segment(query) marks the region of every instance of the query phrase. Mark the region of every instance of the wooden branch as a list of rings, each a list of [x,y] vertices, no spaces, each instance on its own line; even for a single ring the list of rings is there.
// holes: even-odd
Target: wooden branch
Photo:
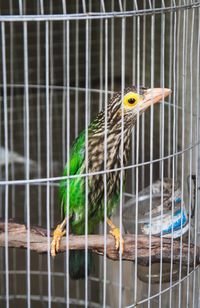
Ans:
[[[20,224],[9,220],[8,227],[8,247],[17,248],[27,248],[27,230],[24,224]],[[47,233],[45,229],[37,227],[31,227],[30,232],[30,249],[38,253],[47,253],[48,250]],[[137,240],[137,260],[139,264],[148,265],[149,261],[149,236],[138,235]],[[125,246],[124,247],[123,260],[135,261],[136,240],[135,235],[124,235]],[[88,248],[99,254],[104,254],[104,235],[88,235]],[[151,237],[151,257],[152,263],[160,261],[161,242],[160,237]],[[192,267],[194,264],[194,245],[191,245],[189,250],[188,244],[182,243],[182,263],[187,265],[188,261],[188,252],[190,260],[189,262]],[[115,247],[115,240],[111,235],[107,235],[107,257],[113,260],[119,260],[119,254]],[[81,236],[69,235],[69,249],[85,249],[85,236]],[[171,239],[163,238],[162,245],[162,256],[164,262],[171,262]],[[180,258],[180,242],[177,240],[173,240],[173,262],[179,262]],[[0,247],[5,247],[5,223],[0,220]],[[196,246],[196,265],[200,264],[200,248]],[[64,237],[61,242],[60,252],[65,252],[66,248],[66,238]]]

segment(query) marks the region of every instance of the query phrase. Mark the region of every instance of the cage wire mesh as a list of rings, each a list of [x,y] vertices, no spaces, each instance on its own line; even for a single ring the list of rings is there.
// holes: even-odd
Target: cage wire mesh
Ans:
[[[200,9],[200,1],[167,0],[131,1],[122,0],[44,1],[9,0],[0,2],[1,75],[0,176],[0,216],[5,225],[5,239],[0,250],[0,307],[8,307],[131,307],[200,307],[199,294],[199,272],[195,257],[199,243],[199,189],[200,184],[199,121]],[[70,146],[83,129],[88,134],[88,125],[103,108],[107,109],[110,100],[116,91],[122,91],[131,85],[155,88],[169,88],[173,93],[138,117],[131,135],[131,151],[129,163],[125,167],[121,157],[120,176],[120,196],[119,205],[113,213],[114,220],[122,234],[132,233],[136,236],[135,262],[122,261],[123,255],[119,253],[119,260],[115,262],[103,256],[95,255],[95,270],[83,280],[72,281],[69,276],[69,252],[58,254],[53,260],[50,254],[50,231],[61,221],[58,190],[64,167],[70,155]],[[155,263],[151,257],[151,244],[154,225],[163,225],[166,213],[163,207],[166,180],[171,183],[170,197],[175,195],[175,187],[178,182],[181,202],[184,207],[187,229],[181,224],[178,240],[180,244],[179,263],[173,264],[173,243],[175,239],[171,236],[171,262],[166,263],[162,254],[163,237],[159,236],[161,245],[160,262]],[[27,249],[9,248],[10,233],[7,226],[10,219],[27,224]],[[39,254],[31,250],[30,229],[33,224],[47,229],[48,254]],[[148,227],[149,250],[147,248],[148,266],[141,265],[137,258],[137,237]],[[182,247],[184,243],[195,246],[194,260],[190,261],[190,248],[186,264],[182,259]],[[102,169],[104,192],[103,199],[106,204],[108,187],[107,176],[111,172],[105,163]],[[104,219],[95,230],[95,234],[104,234],[104,241],[109,230]],[[154,200],[155,196],[161,205],[159,217],[154,221]],[[145,217],[145,212],[141,212],[142,205],[147,208],[146,223],[141,227],[141,218]],[[86,168],[85,179],[87,196],[90,171]],[[123,190],[123,171],[127,172],[125,189]],[[174,214],[175,206],[173,201],[172,209],[168,213],[171,218]],[[85,254],[86,260],[88,239],[86,235],[85,240]],[[155,183],[159,183],[159,189],[154,196]],[[103,152],[106,161],[108,142]],[[90,206],[86,195],[85,210]],[[123,117],[121,130],[126,129]],[[68,183],[72,180],[67,173]],[[88,219],[86,214],[86,234]],[[88,147],[86,140],[86,158]],[[172,227],[172,235],[176,230]],[[196,180],[193,184],[193,174]]]

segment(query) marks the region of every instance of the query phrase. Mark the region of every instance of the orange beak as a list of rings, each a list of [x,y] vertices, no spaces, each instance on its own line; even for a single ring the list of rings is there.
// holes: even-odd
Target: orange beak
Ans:
[[[150,106],[156,103],[157,103],[162,100],[166,97],[170,95],[172,91],[170,89],[166,88],[152,88],[154,89],[149,89],[145,90],[144,97],[144,98],[140,103],[140,111],[143,110],[145,110]]]

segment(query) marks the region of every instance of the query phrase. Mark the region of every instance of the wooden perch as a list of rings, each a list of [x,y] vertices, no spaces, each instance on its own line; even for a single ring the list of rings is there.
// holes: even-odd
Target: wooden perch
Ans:
[[[24,224],[20,224],[9,220],[8,227],[8,247],[17,248],[27,248],[27,230]],[[39,253],[47,253],[48,250],[47,233],[45,229],[37,227],[31,227],[30,232],[30,249]],[[189,250],[188,244],[182,243],[182,249],[179,240],[173,240],[173,262],[179,262],[180,258],[180,247],[182,250],[182,263],[186,265],[188,264],[188,251],[189,253],[190,260],[189,262],[192,267],[194,264],[194,245],[191,245]],[[149,261],[149,237],[144,235],[137,235],[137,260],[139,264],[148,265]],[[124,247],[123,260],[135,261],[136,238],[135,235],[124,235],[125,246]],[[88,235],[88,248],[99,254],[104,254],[104,235]],[[160,237],[151,236],[151,258],[152,262],[156,262],[160,261],[161,241]],[[113,260],[119,260],[119,254],[115,247],[115,240],[111,235],[107,235],[107,257]],[[85,249],[85,235],[81,236],[69,235],[69,249]],[[162,245],[162,252],[163,262],[171,262],[171,239],[163,238]],[[5,247],[5,223],[0,220],[0,247]],[[200,264],[200,248],[196,246],[196,265]],[[66,248],[66,238],[64,237],[61,242],[60,252],[65,252]]]

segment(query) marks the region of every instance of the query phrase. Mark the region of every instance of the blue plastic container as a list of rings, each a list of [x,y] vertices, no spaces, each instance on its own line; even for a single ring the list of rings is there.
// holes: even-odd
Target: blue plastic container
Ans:
[[[136,223],[137,225],[137,233],[142,234],[167,237],[168,238],[177,238],[183,235],[187,232],[189,227],[188,222],[188,217],[184,202],[181,198],[181,192],[178,182],[174,183],[174,188],[172,184],[172,180],[167,178],[163,182],[163,189],[162,184],[159,180],[154,183],[153,182],[152,191],[150,195],[150,187],[146,188],[138,194],[138,200],[136,203],[136,197],[129,198],[125,204],[123,211],[123,224],[125,232],[134,234],[136,230]],[[137,218],[136,215],[136,207],[137,203],[138,205]]]

